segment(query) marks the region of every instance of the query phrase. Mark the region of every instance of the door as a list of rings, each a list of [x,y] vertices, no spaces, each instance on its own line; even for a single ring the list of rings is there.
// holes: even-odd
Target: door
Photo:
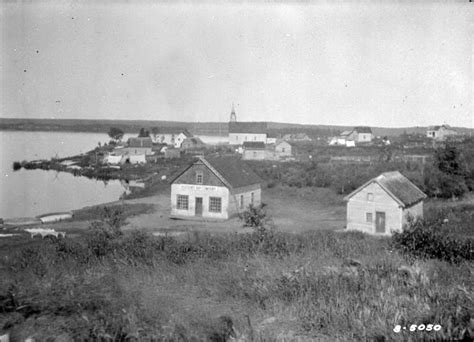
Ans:
[[[203,206],[203,198],[201,197],[196,197],[195,200],[195,216],[202,216]]]
[[[385,212],[376,212],[376,233],[385,233]]]

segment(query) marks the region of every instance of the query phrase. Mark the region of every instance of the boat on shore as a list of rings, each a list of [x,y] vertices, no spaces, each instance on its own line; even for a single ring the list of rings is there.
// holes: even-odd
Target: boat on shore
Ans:
[[[42,222],[40,223],[49,223],[62,221],[72,219],[74,213],[70,212],[55,212],[57,213],[52,213],[44,214],[36,217]]]

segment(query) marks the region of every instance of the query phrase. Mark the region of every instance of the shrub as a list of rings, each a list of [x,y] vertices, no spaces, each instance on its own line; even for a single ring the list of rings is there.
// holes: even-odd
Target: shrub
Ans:
[[[241,216],[244,221],[244,227],[259,227],[264,225],[266,220],[266,212],[265,208],[266,204],[263,203],[259,206],[254,206],[250,204],[247,210],[243,212],[242,216]]]
[[[425,259],[430,258],[444,260],[454,264],[465,260],[474,260],[474,242],[470,239],[461,241],[443,233],[440,229],[439,224],[429,222],[422,220],[415,221],[411,220],[401,233],[396,232],[392,235],[391,246],[400,251],[405,255],[411,257]]]

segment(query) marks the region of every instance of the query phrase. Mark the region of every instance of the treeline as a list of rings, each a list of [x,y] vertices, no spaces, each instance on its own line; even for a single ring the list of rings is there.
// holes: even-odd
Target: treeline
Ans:
[[[433,154],[433,163],[427,164],[422,164],[399,161],[387,161],[383,159],[377,162],[360,164],[355,163],[349,164],[342,164],[314,161],[310,163],[296,162],[288,163],[254,162],[250,164],[254,169],[267,183],[269,187],[279,184],[297,187],[320,187],[331,188],[340,194],[348,194],[369,180],[385,172],[398,170],[408,178],[430,197],[448,198],[459,197],[469,191],[474,191],[474,144],[469,140],[463,145],[446,145],[435,150]]]

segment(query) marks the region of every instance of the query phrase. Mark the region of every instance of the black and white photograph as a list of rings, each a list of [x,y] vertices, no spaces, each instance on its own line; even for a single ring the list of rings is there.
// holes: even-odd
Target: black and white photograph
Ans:
[[[474,6],[470,0],[439,1],[183,0],[36,0],[0,0],[0,342],[113,342],[144,341],[151,342],[462,341],[474,341]]]

